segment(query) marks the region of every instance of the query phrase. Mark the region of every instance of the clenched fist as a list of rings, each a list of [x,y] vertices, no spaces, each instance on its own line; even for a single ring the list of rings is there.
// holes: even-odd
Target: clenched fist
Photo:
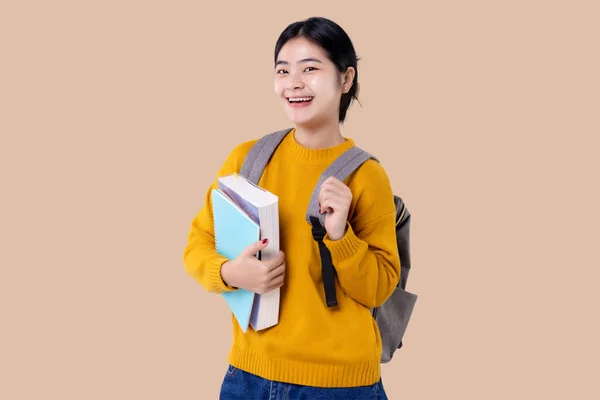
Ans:
[[[345,235],[346,231],[348,214],[353,196],[351,191],[348,186],[344,184],[341,180],[331,176],[322,183],[318,196],[319,202],[320,212],[325,213],[325,220],[324,225],[328,235],[331,240],[339,240]]]

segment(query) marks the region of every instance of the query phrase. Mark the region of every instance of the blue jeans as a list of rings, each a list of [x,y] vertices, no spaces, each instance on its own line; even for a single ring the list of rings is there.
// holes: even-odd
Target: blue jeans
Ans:
[[[268,380],[229,365],[221,387],[219,400],[294,400],[299,399],[322,400],[334,400],[338,399],[349,400],[388,400],[381,380],[373,385],[343,388],[326,388],[291,384]]]

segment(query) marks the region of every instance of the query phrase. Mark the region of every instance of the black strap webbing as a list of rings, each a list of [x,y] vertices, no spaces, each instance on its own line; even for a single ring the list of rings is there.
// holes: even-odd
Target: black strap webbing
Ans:
[[[318,218],[311,216],[310,218],[312,226],[312,233],[314,240],[318,241],[322,267],[322,276],[326,302],[328,307],[332,307],[338,304],[336,296],[335,281],[335,272],[330,252],[323,240],[326,234],[325,230],[322,226]]]

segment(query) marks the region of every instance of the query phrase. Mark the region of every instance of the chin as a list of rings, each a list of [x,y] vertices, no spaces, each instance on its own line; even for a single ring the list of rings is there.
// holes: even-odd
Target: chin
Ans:
[[[293,124],[297,126],[301,126],[310,125],[312,121],[312,119],[310,118],[306,118],[292,115],[288,114],[288,118]]]
[[[318,115],[315,115],[312,113],[299,112],[295,110],[286,109],[286,114],[288,118],[291,122],[297,126],[310,126],[314,124],[318,119]]]

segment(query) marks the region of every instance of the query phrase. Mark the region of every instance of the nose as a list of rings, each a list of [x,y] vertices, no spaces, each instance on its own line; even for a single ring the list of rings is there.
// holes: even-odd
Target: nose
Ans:
[[[299,89],[303,89],[304,87],[304,83],[300,77],[298,77],[298,74],[289,74],[289,79],[286,86],[286,89],[291,90]]]
[[[290,90],[301,89],[305,86],[304,85],[301,81],[295,80],[288,82],[287,89]]]

